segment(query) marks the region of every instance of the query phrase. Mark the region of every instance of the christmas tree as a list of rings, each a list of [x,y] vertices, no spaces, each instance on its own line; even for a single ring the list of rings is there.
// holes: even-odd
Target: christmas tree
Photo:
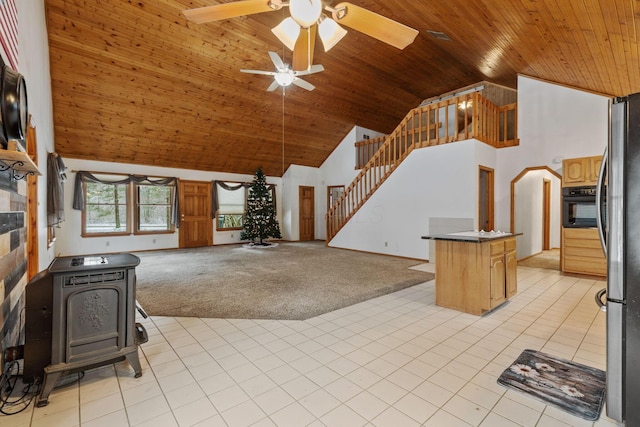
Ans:
[[[281,238],[281,234],[277,220],[271,193],[266,184],[265,176],[259,167],[254,175],[254,179],[249,190],[247,201],[247,206],[243,223],[243,229],[240,236],[241,240],[254,240],[259,239],[259,245],[269,245],[262,241],[268,237],[277,238]]]

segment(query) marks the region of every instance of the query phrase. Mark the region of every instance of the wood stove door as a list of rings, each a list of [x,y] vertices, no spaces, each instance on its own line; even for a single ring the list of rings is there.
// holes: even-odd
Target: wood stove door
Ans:
[[[67,299],[67,314],[70,321],[67,322],[67,337],[66,362],[70,363],[114,353],[124,347],[126,311],[126,298],[123,294],[123,287],[111,286],[99,286],[80,290],[69,295]]]
[[[127,293],[128,289],[125,270],[102,274],[85,275],[84,278],[92,277],[84,283],[75,284],[79,276],[63,276],[58,278],[66,282],[64,286],[56,287],[54,291],[54,304],[61,308],[59,312],[59,323],[54,320],[52,364],[80,362],[86,361],[90,363],[92,359],[111,354],[116,353],[126,346],[127,331],[126,326],[128,318],[127,311]],[[106,280],[101,283],[91,283],[98,278],[117,279],[120,280]]]

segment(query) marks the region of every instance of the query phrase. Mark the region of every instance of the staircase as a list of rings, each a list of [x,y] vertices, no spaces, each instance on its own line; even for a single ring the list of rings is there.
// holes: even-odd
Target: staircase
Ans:
[[[517,134],[517,102],[499,107],[494,104],[477,92],[463,95],[451,97],[421,106],[410,111],[392,133],[384,137],[357,142],[355,146],[358,150],[357,163],[362,170],[326,214],[327,243],[335,236],[391,174],[414,149],[466,140],[473,138],[497,148],[509,147],[518,145]],[[374,153],[371,147],[377,148]]]

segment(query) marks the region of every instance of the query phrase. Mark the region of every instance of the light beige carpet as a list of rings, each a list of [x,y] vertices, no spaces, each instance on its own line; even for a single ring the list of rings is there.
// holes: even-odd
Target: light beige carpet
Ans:
[[[137,300],[150,315],[216,318],[241,318],[302,320],[433,279],[434,274],[408,269],[421,261],[326,247],[324,242],[281,242],[277,247],[265,249],[249,249],[237,245],[135,253],[142,260],[137,269]]]

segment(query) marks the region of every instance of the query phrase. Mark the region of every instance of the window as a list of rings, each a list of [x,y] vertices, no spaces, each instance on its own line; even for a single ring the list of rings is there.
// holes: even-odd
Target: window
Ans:
[[[88,237],[110,235],[150,234],[172,233],[179,224],[173,209],[177,209],[177,178],[152,178],[145,176],[113,174],[94,174],[84,171],[77,171],[72,208],[82,211],[82,237]]]
[[[330,210],[333,206],[341,197],[345,190],[344,185],[338,185],[334,186],[327,186],[327,210]]]
[[[217,223],[217,230],[226,230],[241,229],[243,225],[242,221],[244,216],[246,195],[246,189],[242,187],[236,190],[226,190],[220,185],[217,186],[218,200]],[[230,187],[236,187],[240,184],[231,182],[225,182],[224,184]]]
[[[128,184],[116,184],[106,183],[84,182],[85,202],[85,209],[83,213],[83,235],[116,234],[130,234],[128,217],[129,215],[129,199]]]
[[[135,225],[135,234],[170,232],[174,231],[171,223],[173,194],[172,193],[173,187],[169,186],[140,184],[135,184]]]

